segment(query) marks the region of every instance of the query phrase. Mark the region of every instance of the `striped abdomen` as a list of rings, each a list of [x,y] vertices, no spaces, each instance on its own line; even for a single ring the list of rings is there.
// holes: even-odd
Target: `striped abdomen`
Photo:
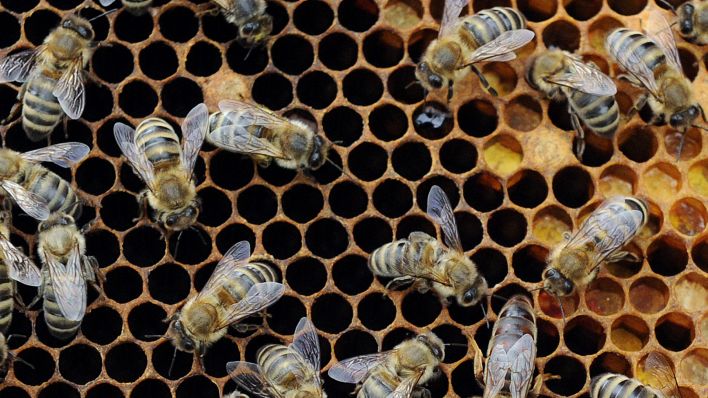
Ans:
[[[252,286],[258,283],[269,282],[280,282],[280,277],[272,265],[264,262],[255,261],[239,267],[239,276],[229,280],[223,285],[235,302],[240,301]]]
[[[219,112],[212,113],[209,118],[209,131],[210,133],[222,127],[226,127],[230,126],[234,124],[232,119],[237,112],[230,111],[225,113],[218,111]],[[262,137],[266,136],[266,139],[272,140],[272,134],[266,134],[270,131],[262,126],[249,126],[245,129],[257,137]],[[207,135],[207,139],[209,142],[209,135]]]
[[[2,259],[0,262],[0,333],[6,334],[12,320],[14,305],[14,282],[9,278],[7,266]]]
[[[607,50],[615,59],[624,59],[632,55],[636,59],[640,60],[651,70],[656,74],[656,69],[660,66],[666,64],[666,57],[662,50],[651,40],[641,33],[624,28],[619,28],[610,33],[606,39],[606,44]]]
[[[153,0],[121,0],[126,10],[133,14],[137,15],[144,14],[147,10],[152,4]]]
[[[508,31],[522,29],[526,29],[526,20],[520,12],[510,7],[495,7],[483,10],[473,15],[464,18],[462,24],[465,29],[460,31],[465,42],[470,41],[472,43],[466,43],[472,50],[495,39],[502,33]]]
[[[51,280],[47,272],[45,275],[45,279],[43,299],[44,318],[50,333],[58,339],[67,340],[73,337],[77,332],[82,321],[72,321],[65,318],[62,313],[57,303]]]
[[[58,81],[44,73],[38,73],[29,79],[26,83],[26,89],[23,97],[22,118],[23,127],[29,139],[33,141],[39,141],[48,137],[60,121],[64,113],[57,99],[52,93]]]
[[[297,389],[300,385],[300,381],[305,381],[311,378],[311,372],[308,366],[300,355],[286,346],[274,344],[269,344],[258,350],[257,357],[257,361],[265,377],[273,386],[280,387],[281,392],[287,391],[288,387]]]
[[[603,137],[610,138],[614,135],[618,127],[620,119],[620,115],[619,108],[615,100],[614,96],[599,96],[590,94],[576,90],[568,90],[571,91],[567,96],[571,106],[579,118],[583,121],[585,125],[595,133]]]
[[[403,259],[408,258],[412,259],[416,257],[416,248],[406,239],[399,240],[385,244],[377,249],[370,255],[368,263],[370,270],[376,275],[387,277],[397,277],[405,275],[397,268]]]
[[[631,379],[623,375],[617,374],[606,373],[594,377],[591,382],[590,389],[590,398],[665,398],[661,394],[640,383],[636,379]]]
[[[157,118],[148,118],[139,124],[135,133],[135,139],[137,146],[140,151],[145,153],[146,157],[153,165],[157,169],[173,166],[179,164],[181,155],[181,147],[179,138],[172,127],[164,120]]]
[[[400,383],[400,379],[383,366],[379,365],[377,369],[372,371],[366,378],[357,394],[357,398],[386,398],[389,394],[393,392]]]
[[[34,165],[30,166],[25,172],[21,181],[16,181],[26,189],[42,197],[47,201],[51,213],[61,212],[71,216],[76,219],[81,215],[82,209],[82,204],[80,198],[68,182],[56,174],[40,165]]]

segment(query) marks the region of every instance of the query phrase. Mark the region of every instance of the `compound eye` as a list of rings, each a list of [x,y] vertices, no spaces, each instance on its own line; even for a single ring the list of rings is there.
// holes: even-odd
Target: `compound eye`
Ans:
[[[70,20],[64,20],[62,23],[62,27],[67,28],[71,27],[72,25],[72,21]]]
[[[470,302],[474,300],[477,292],[475,288],[470,288],[472,289],[467,290],[464,295],[463,298],[465,302]]]
[[[563,290],[565,294],[569,294],[572,292],[573,288],[573,287],[570,281],[568,280],[564,280],[563,283]]]
[[[685,12],[690,15],[693,14],[695,9],[694,9],[693,5],[689,3],[685,3],[683,7]]]
[[[429,77],[429,82],[433,87],[437,89],[442,88],[443,82],[442,83],[442,79],[439,75],[433,74],[432,73]]]
[[[255,32],[257,28],[257,24],[253,22],[249,22],[251,23],[247,23],[243,26],[242,31],[244,34],[249,35]]]
[[[680,27],[681,33],[686,34],[690,34],[692,29],[692,22],[689,20],[684,20],[680,23]]]
[[[683,122],[683,117],[682,115],[677,113],[677,114],[672,115],[670,119],[670,124],[675,127],[679,125]]]
[[[697,116],[699,112],[698,107],[694,105],[689,108],[687,112],[688,112],[689,116],[693,117],[692,118]]]

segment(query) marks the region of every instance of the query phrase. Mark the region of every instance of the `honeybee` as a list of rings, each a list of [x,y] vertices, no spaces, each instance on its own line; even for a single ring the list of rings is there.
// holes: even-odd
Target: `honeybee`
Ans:
[[[542,92],[549,98],[556,101],[567,99],[572,125],[578,137],[576,148],[577,157],[582,157],[585,145],[584,136],[584,131],[581,125],[581,121],[592,131],[601,137],[610,138],[614,135],[619,124],[620,116],[619,109],[614,97],[617,90],[614,82],[594,65],[584,63],[579,56],[557,49],[551,49],[532,60],[526,72],[526,79],[533,88]]]
[[[636,379],[632,379],[620,374],[607,373],[596,376],[591,380],[590,393],[591,398],[609,398],[619,396],[626,396],[652,398],[682,398],[674,371],[670,364],[664,355],[658,352],[651,352],[646,359],[643,370],[647,379],[642,382]]]
[[[531,383],[535,366],[537,329],[535,315],[532,302],[526,296],[516,295],[507,301],[500,311],[498,320],[493,327],[491,340],[487,352],[486,366],[483,374],[483,355],[478,346],[474,345],[476,351],[474,361],[475,376],[480,384],[484,386],[484,398],[508,397],[523,398],[527,396],[532,389]],[[534,394],[539,395],[543,380],[540,374],[535,380],[533,387]]]
[[[674,12],[678,18],[679,33],[685,40],[698,45],[704,45],[708,44],[708,2],[704,0],[690,0],[685,2],[676,8],[672,4],[665,0],[658,0]]]
[[[444,357],[444,344],[433,332],[427,332],[399,344],[389,351],[364,355],[346,359],[335,364],[328,370],[328,375],[334,380],[345,383],[359,383],[357,398],[410,398],[414,392],[420,397],[430,396],[429,390],[419,386],[426,383],[439,372],[438,366]]]
[[[266,44],[268,37],[273,29],[273,21],[271,16],[266,12],[267,4],[265,0],[212,0],[213,3],[217,5],[228,22],[238,27],[238,40],[246,47],[251,48]]]
[[[274,271],[247,262],[250,256],[250,244],[246,241],[241,241],[231,247],[217,265],[213,273],[200,293],[188,300],[184,306],[173,315],[166,335],[177,349],[187,352],[195,352],[201,359],[208,348],[226,334],[228,326],[235,324],[245,318],[266,308],[278,300],[284,294],[284,286],[280,283],[272,281],[278,278]]]
[[[548,265],[543,274],[543,289],[556,296],[567,296],[572,294],[576,288],[585,286],[595,279],[603,262],[615,262],[634,255],[620,249],[634,238],[648,220],[648,209],[646,203],[638,198],[626,196],[616,196],[608,199],[589,215],[574,235],[566,234],[566,241],[554,249],[549,256]]]
[[[142,15],[146,13],[152,5],[153,0],[121,0],[124,8],[129,12],[134,15]],[[102,7],[108,7],[118,0],[98,0]]]
[[[89,61],[95,47],[93,42],[94,32],[89,21],[76,15],[68,15],[61,22],[45,39],[43,44],[34,49],[23,51],[0,60],[0,83],[14,81],[23,83],[17,98],[22,102],[22,125],[29,139],[37,142],[48,137],[65,114],[72,119],[81,118],[85,105],[85,95],[83,70]],[[17,106],[11,113],[16,114]]]
[[[42,281],[37,294],[30,307],[43,298],[43,306],[44,318],[50,333],[55,337],[62,340],[67,340],[76,334],[86,311],[87,299],[87,283],[92,285],[95,289],[100,291],[98,283],[103,281],[103,277],[100,272],[97,260],[85,253],[86,245],[84,236],[89,224],[80,230],[76,225],[73,216],[61,213],[52,213],[47,220],[41,222],[38,229],[38,255],[43,265],[42,270]]]
[[[212,114],[209,119],[209,128],[210,132],[207,136],[207,142],[229,151],[250,155],[255,158],[262,167],[266,167],[274,160],[277,165],[284,168],[298,170],[315,170],[322,166],[327,160],[327,153],[332,145],[321,136],[317,134],[301,121],[288,119],[277,115],[264,107],[235,100],[224,100],[219,103],[220,112]]]
[[[668,121],[669,125],[683,134],[678,151],[678,158],[682,152],[686,130],[690,127],[695,127],[706,130],[706,128],[693,123],[700,114],[706,122],[706,116],[701,106],[694,96],[690,80],[683,73],[678,52],[670,26],[658,11],[650,12],[648,26],[652,27],[644,34],[624,28],[615,29],[607,37],[605,43],[608,52],[628,74],[621,77],[647,90],[634,104],[633,111],[640,110],[647,102],[653,113],[651,124],[662,124]]]
[[[469,67],[479,78],[480,82],[487,91],[496,96],[496,92],[489,84],[475,64],[484,61],[509,61],[516,58],[514,51],[533,39],[535,33],[526,29],[526,21],[522,14],[510,7],[496,7],[459,19],[460,12],[467,4],[469,0],[446,0],[438,37],[430,43],[415,71],[417,79],[425,90],[430,91],[448,86],[448,98],[452,96],[452,84],[467,74],[465,68]]]
[[[467,307],[477,303],[487,294],[487,282],[479,273],[474,263],[464,253],[457,228],[453,210],[443,190],[437,186],[432,186],[427,199],[427,213],[441,228],[444,234],[445,245],[426,233],[418,231],[412,232],[407,239],[401,239],[384,245],[374,251],[367,262],[373,274],[385,277],[395,277],[386,287],[393,288],[414,282],[417,288],[422,292],[432,289],[446,305],[453,296],[458,304]]]
[[[0,148],[0,188],[7,192],[24,211],[35,219],[42,220],[46,219],[50,213],[63,213],[71,216],[75,219],[80,216],[83,208],[82,200],[67,181],[38,163],[43,162],[51,162],[65,168],[73,166],[86,157],[90,150],[87,145],[77,142],[66,142],[22,153],[5,148]]]
[[[193,169],[208,128],[208,111],[205,104],[199,104],[192,109],[181,124],[183,136],[181,147],[177,135],[171,125],[159,118],[149,118],[141,122],[135,130],[125,124],[119,123],[114,124],[114,136],[122,152],[136,172],[148,187],[137,196],[142,209],[140,217],[144,216],[147,205],[154,210],[154,220],[170,231],[181,231],[190,227],[196,222],[201,208],[201,202],[197,196],[193,175]]]
[[[293,342],[289,346],[274,344],[269,344],[259,349],[257,356],[257,364],[239,361],[227,363],[226,367],[229,374],[239,387],[250,392],[258,397],[297,398],[325,398],[326,396],[322,389],[319,370],[320,366],[320,350],[317,332],[313,325],[308,319],[303,317],[299,322],[294,333]]]

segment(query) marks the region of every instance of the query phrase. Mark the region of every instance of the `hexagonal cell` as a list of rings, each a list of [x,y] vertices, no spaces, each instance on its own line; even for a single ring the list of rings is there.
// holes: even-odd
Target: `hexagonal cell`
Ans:
[[[542,35],[543,41],[547,48],[556,47],[571,52],[573,52],[579,48],[580,42],[580,32],[577,26],[564,19],[560,19],[553,22],[544,28]]]
[[[589,27],[588,32],[589,40],[590,44],[595,50],[604,52],[605,47],[604,45],[606,37],[609,33],[618,28],[623,27],[623,24],[614,18],[606,16],[603,16],[594,21]]]
[[[686,311],[691,312],[705,310],[706,303],[708,303],[708,278],[698,273],[691,273],[681,278],[676,284],[674,289],[677,301]]]
[[[661,317],[656,323],[654,329],[657,340],[662,347],[672,351],[682,351],[691,345],[695,336],[695,332],[692,318],[682,313],[676,312],[672,312]]]
[[[703,160],[692,165],[689,169],[687,176],[688,184],[690,188],[700,195],[708,198],[708,160]]]
[[[708,272],[708,236],[704,237],[704,238],[697,240],[693,247],[691,251],[691,255],[695,263],[699,268],[705,272]]]
[[[423,15],[423,6],[421,2],[417,0],[395,0],[386,3],[383,10],[383,20],[394,27],[403,30],[411,28],[417,25],[420,21]]]
[[[564,239],[564,234],[572,232],[573,224],[572,219],[565,210],[557,206],[553,205],[544,208],[535,214],[532,225],[532,230],[535,237],[548,245],[555,245],[561,243]]]
[[[701,154],[702,150],[702,141],[703,133],[700,129],[693,127],[688,130],[684,133],[672,130],[667,132],[664,136],[664,142],[666,150],[668,154],[681,160],[689,160]],[[679,149],[681,151],[679,157]]]
[[[649,212],[649,218],[647,222],[643,228],[639,231],[638,237],[642,239],[647,239],[652,237],[656,235],[661,229],[663,225],[663,221],[664,217],[660,207],[654,203],[648,200],[645,200],[648,206]]]
[[[598,352],[604,346],[606,334],[602,325],[596,320],[588,316],[578,316],[568,322],[564,329],[564,340],[567,347],[572,351],[580,355],[590,355]]]
[[[669,215],[669,219],[674,228],[683,234],[693,236],[705,231],[708,214],[704,205],[701,201],[693,198],[685,198],[675,202],[671,208]]]
[[[589,285],[585,292],[585,302],[589,309],[597,314],[605,316],[611,315],[620,311],[623,307],[625,294],[621,285],[609,278],[598,278]]]
[[[617,141],[620,151],[629,159],[635,162],[641,163],[647,161],[653,157],[657,151],[658,145],[657,139],[652,127],[642,124],[626,128],[618,133],[617,137]]]
[[[637,184],[637,175],[632,169],[626,166],[618,165],[614,165],[604,169],[600,176],[599,185],[600,190],[606,198],[616,195],[631,195],[634,191]]]
[[[414,128],[417,133],[423,137],[429,139],[437,139],[442,138],[449,134],[454,126],[454,121],[450,112],[446,106],[437,102],[426,102],[415,109],[412,116]]]
[[[519,142],[510,135],[504,134],[497,135],[485,144],[483,150],[483,156],[489,168],[494,172],[502,176],[508,176],[515,172],[520,167],[523,160],[523,151]]]
[[[541,122],[543,118],[542,108],[540,103],[530,95],[520,95],[510,100],[506,105],[504,109],[504,118],[507,124],[513,129],[523,131],[530,131],[536,128]]]
[[[594,358],[589,368],[590,378],[607,372],[619,374],[622,374],[628,377],[632,377],[632,366],[628,360],[624,355],[614,352],[605,352]]]
[[[708,349],[703,348],[699,348],[688,353],[681,361],[678,370],[679,377],[680,377],[698,386],[705,386],[708,382]]]
[[[580,299],[577,290],[572,296],[556,297],[548,293],[544,290],[541,290],[538,295],[538,304],[543,313],[553,318],[561,319],[565,316],[566,318],[572,315],[577,310]]]
[[[546,20],[552,17],[556,13],[558,6],[557,0],[545,1],[519,0],[517,3],[519,9],[529,21],[538,22]]]
[[[664,235],[654,240],[647,249],[647,258],[650,266],[653,271],[660,275],[668,276],[672,276],[677,274],[684,270],[688,261],[688,254],[684,242],[680,239],[672,235]]]
[[[595,188],[593,180],[589,173],[583,168],[573,166],[569,166],[560,170],[554,175],[552,185],[554,194],[560,203],[571,208],[577,208],[583,206],[594,196]]]
[[[662,310],[666,307],[670,296],[668,287],[664,282],[657,278],[651,277],[645,277],[635,280],[630,287],[629,294],[629,298],[631,303],[634,308],[643,313],[651,314],[656,313]]]
[[[639,13],[645,8],[647,4],[647,0],[608,0],[609,5],[611,9],[618,13],[622,15],[634,15]]]
[[[508,63],[502,62],[488,62],[482,68],[482,72],[491,87],[494,88],[499,96],[505,96],[514,91],[517,84],[518,79],[515,71]]]
[[[639,351],[646,345],[649,339],[650,333],[649,327],[641,318],[629,315],[625,315],[613,321],[611,328],[611,341],[615,346],[624,351]]]
[[[474,137],[484,137],[495,131],[498,126],[499,119],[497,110],[494,104],[486,100],[479,99],[468,102],[458,108],[457,119],[459,127],[467,134]]]
[[[680,171],[674,165],[667,163],[658,163],[645,170],[640,180],[640,186],[643,192],[654,200],[661,202],[670,202],[675,198],[676,194],[681,188],[681,183],[682,179]]]

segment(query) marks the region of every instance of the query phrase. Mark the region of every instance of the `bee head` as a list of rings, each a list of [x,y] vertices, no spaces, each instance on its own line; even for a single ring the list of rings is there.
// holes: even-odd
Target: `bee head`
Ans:
[[[61,21],[61,27],[76,32],[78,35],[87,40],[93,40],[94,36],[94,32],[90,23],[86,20],[80,17],[72,15],[70,15]]]
[[[265,42],[265,41],[272,30],[273,25],[272,16],[265,14],[250,20],[239,27],[239,36],[242,44],[249,48],[257,46]]]
[[[174,231],[181,231],[186,229],[195,224],[201,208],[200,199],[196,198],[186,207],[178,210],[165,212],[160,215],[160,218],[165,227],[169,230]]]
[[[327,153],[330,146],[328,142],[318,135],[314,135],[313,140],[313,144],[312,151],[309,157],[308,162],[308,168],[313,170],[317,169],[322,166],[325,162],[327,158]]]
[[[415,72],[416,77],[421,84],[422,84],[424,88],[429,90],[436,89],[440,89],[444,86],[445,82],[445,78],[438,74],[433,71],[430,67],[429,63],[425,61],[421,61],[418,65]]]
[[[39,232],[43,232],[57,226],[66,226],[71,225],[75,223],[73,217],[63,213],[52,213],[48,219],[41,222],[38,227]]]
[[[488,288],[486,280],[482,277],[478,275],[467,288],[461,291],[458,295],[457,300],[458,304],[462,306],[467,307],[477,304],[484,296]]]
[[[433,332],[430,332],[416,336],[416,339],[428,347],[436,359],[442,361],[444,357],[444,344]]]
[[[166,334],[174,346],[181,351],[188,352],[195,352],[200,355],[204,351],[201,345],[184,326],[182,322],[179,318],[179,311],[172,319]]]
[[[558,269],[549,266],[543,274],[543,280],[544,290],[548,291],[551,294],[557,296],[566,296],[571,295],[575,287],[572,281],[565,277]]]
[[[700,111],[697,105],[692,105],[684,110],[674,113],[670,118],[669,122],[672,127],[683,131],[689,127],[693,122],[700,114]]]

